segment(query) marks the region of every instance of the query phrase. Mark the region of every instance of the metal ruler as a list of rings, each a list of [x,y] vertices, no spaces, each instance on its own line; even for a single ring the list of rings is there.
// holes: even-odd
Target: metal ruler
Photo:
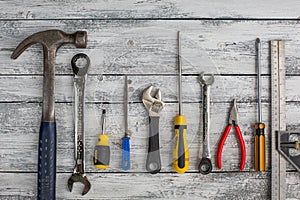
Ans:
[[[271,49],[271,106],[271,163],[271,200],[282,200],[286,198],[286,162],[283,156],[277,151],[276,138],[276,131],[286,131],[286,105],[285,92],[286,86],[285,79],[286,75],[284,41],[278,40],[270,41]]]

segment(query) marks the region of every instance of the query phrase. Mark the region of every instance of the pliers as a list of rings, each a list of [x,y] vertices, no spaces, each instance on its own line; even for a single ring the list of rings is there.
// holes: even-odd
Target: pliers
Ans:
[[[241,172],[244,168],[246,159],[246,150],[244,140],[239,126],[238,125],[238,113],[236,104],[236,100],[234,98],[233,103],[233,105],[231,109],[229,118],[229,122],[226,128],[225,129],[223,134],[219,142],[217,154],[217,165],[220,170],[222,167],[222,152],[224,144],[230,131],[232,126],[234,126],[240,145],[241,153],[241,157],[240,168]]]

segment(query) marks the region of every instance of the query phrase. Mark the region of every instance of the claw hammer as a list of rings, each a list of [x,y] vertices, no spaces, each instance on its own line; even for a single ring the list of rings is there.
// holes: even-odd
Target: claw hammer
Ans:
[[[43,98],[42,117],[39,134],[38,161],[38,200],[55,200],[56,173],[56,127],[54,107],[55,101],[54,95],[55,77],[55,58],[57,50],[64,44],[73,44],[78,48],[85,48],[87,41],[87,33],[84,31],[79,31],[72,34],[67,34],[59,30],[48,30],[33,34],[21,42],[16,48],[11,56],[12,59],[16,59],[21,54],[30,46],[38,43],[42,45],[44,54],[43,93]]]

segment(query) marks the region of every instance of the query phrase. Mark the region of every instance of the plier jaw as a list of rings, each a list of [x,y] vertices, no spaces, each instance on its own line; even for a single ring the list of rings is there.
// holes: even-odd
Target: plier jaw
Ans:
[[[234,99],[233,102],[232,109],[231,107],[230,113],[229,120],[228,124],[231,125],[237,125],[238,123],[238,114],[236,102],[236,99]]]
[[[153,88],[153,86],[151,86],[144,90],[142,97],[142,101],[149,113],[149,116],[159,116],[160,113],[164,106],[164,102],[161,99],[161,91],[158,89],[154,97],[151,96],[151,92]]]

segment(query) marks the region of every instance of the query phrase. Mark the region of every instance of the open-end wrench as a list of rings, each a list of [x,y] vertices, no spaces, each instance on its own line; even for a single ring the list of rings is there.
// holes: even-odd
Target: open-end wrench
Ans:
[[[85,155],[85,151],[84,128],[84,105],[85,103],[84,98],[86,81],[87,77],[87,73],[90,63],[89,57],[85,54],[81,53],[77,54],[73,57],[71,62],[73,71],[75,75],[74,78],[74,85],[75,107],[75,114],[74,118],[75,122],[75,158],[74,156],[75,162],[75,166],[74,171],[68,181],[68,187],[71,193],[73,186],[73,182],[80,182],[84,184],[84,188],[82,194],[85,195],[90,189],[91,185],[86,176],[84,171],[85,165],[84,159]],[[77,67],[82,66],[84,67]]]
[[[159,89],[157,91],[155,97],[152,97],[150,93],[153,87],[154,86],[150,86],[150,87],[145,90],[144,90],[142,98],[143,103],[148,111],[149,115],[149,142],[147,159],[146,164],[146,170],[151,173],[153,174],[158,173],[161,169],[161,162],[159,146],[159,118],[160,113],[164,106],[164,102],[162,102],[161,97],[161,93]]]
[[[214,82],[214,77],[212,74],[206,81],[204,78],[204,73],[202,72],[199,77],[199,81],[202,86],[202,97],[203,95],[202,101],[203,107],[202,105],[203,110],[202,115],[203,113],[203,144],[202,157],[198,168],[200,173],[205,175],[210,173],[212,171],[212,167],[210,149],[209,141],[210,121],[210,87]]]

